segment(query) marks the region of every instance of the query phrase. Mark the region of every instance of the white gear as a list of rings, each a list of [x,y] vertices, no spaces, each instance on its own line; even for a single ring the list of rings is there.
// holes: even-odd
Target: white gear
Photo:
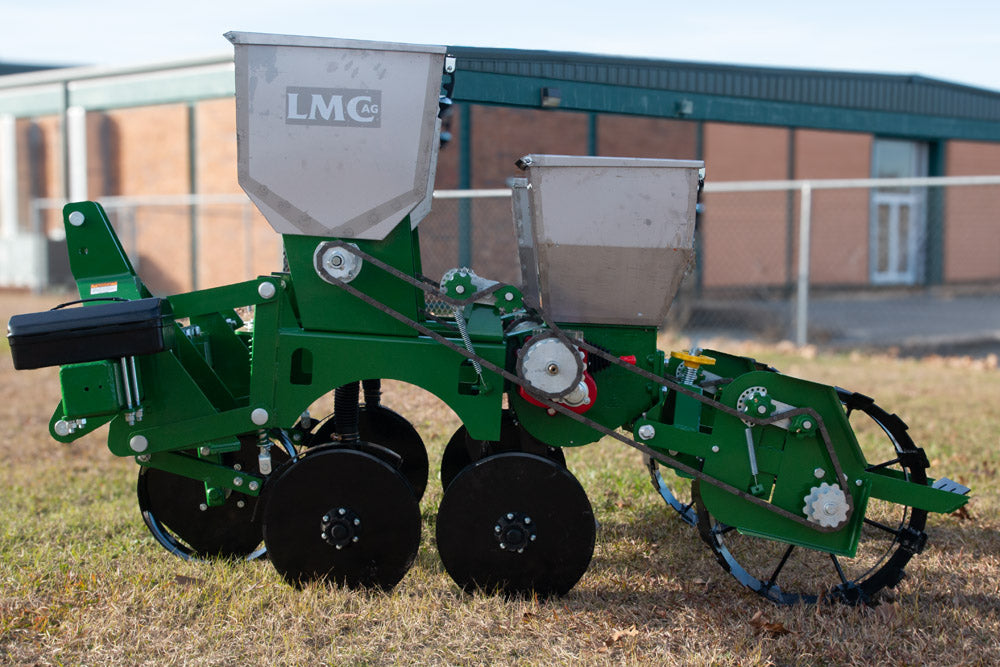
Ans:
[[[575,346],[569,346],[557,337],[545,337],[530,340],[522,351],[518,370],[521,377],[526,380],[533,389],[549,397],[560,398],[570,393],[579,392],[580,377],[584,369],[582,354]],[[577,397],[582,404],[583,398]]]
[[[811,488],[809,495],[805,496],[803,511],[809,521],[824,527],[835,527],[844,523],[847,519],[847,514],[850,508],[845,494],[839,487],[823,482],[820,486]]]

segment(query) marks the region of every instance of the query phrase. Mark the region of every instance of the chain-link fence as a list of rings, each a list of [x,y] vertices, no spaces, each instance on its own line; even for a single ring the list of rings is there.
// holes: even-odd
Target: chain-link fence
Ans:
[[[726,336],[865,346],[1000,347],[1000,225],[994,213],[1000,204],[1000,176],[935,179],[709,183],[704,190],[696,231],[697,256],[674,301],[666,325],[694,337]],[[244,195],[174,197],[112,198],[101,200],[131,259],[154,292],[172,293],[233,283],[281,268],[281,241]],[[521,284],[509,190],[436,192],[432,213],[420,223],[422,271],[437,280],[450,268],[465,266],[490,279]],[[48,274],[52,283],[70,282],[58,202],[39,200],[33,203],[33,228],[50,239]],[[636,285],[636,289],[657,289],[656,285]]]

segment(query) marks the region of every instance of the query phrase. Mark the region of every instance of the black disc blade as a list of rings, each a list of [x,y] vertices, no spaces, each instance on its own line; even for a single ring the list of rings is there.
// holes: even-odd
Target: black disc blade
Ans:
[[[222,505],[211,507],[206,506],[205,486],[203,482],[161,470],[143,467],[139,472],[137,490],[140,510],[149,529],[162,546],[182,557],[204,558],[208,557],[243,558],[256,550],[262,538],[260,521],[253,518],[256,498],[234,491],[229,494]],[[223,455],[222,464],[230,466],[239,465],[241,469],[250,471],[258,469],[256,437],[241,437],[244,447],[238,452]],[[289,457],[275,446],[272,450],[273,465],[275,469]]]
[[[595,541],[595,523],[592,508],[582,487],[568,470],[546,458],[531,454],[511,452],[487,457],[466,467],[447,488],[439,509],[436,535],[439,552],[446,569],[456,583],[468,592],[479,590],[517,596],[535,593],[542,596],[566,594],[586,571],[592,557]]]
[[[407,481],[393,467],[369,453],[341,447],[315,448],[289,466],[266,487],[263,511],[263,533],[270,560],[281,575],[291,584],[298,586],[320,578],[353,588],[366,587],[390,589],[401,580],[415,559],[421,534],[419,506]]]
[[[359,411],[359,436],[361,440],[383,446],[400,456],[402,460],[400,471],[410,484],[418,501],[422,498],[427,483],[429,464],[425,446],[419,434],[409,421],[391,409],[380,405],[369,407],[363,405]]]
[[[447,489],[456,476],[471,463],[484,457],[503,452],[523,452],[541,455],[565,468],[566,462],[563,450],[558,447],[550,447],[527,432],[516,420],[510,410],[504,410],[502,416],[500,441],[481,441],[470,438],[465,427],[460,427],[453,435],[447,444],[442,456],[440,475],[443,489]]]
[[[429,464],[426,448],[418,432],[406,418],[392,410],[381,405],[368,406],[361,404],[358,414],[358,432],[360,440],[382,446],[397,454],[403,460],[400,471],[409,482],[418,500],[422,497],[427,483]],[[307,439],[307,447],[320,446],[330,443],[336,431],[334,421],[331,415],[321,421]]]

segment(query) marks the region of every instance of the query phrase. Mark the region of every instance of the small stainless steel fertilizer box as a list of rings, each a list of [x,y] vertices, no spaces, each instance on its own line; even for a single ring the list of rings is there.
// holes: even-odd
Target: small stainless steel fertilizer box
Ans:
[[[380,240],[430,194],[438,143],[438,106],[445,47],[236,32],[225,34],[235,46],[238,154],[238,181],[275,230],[279,233]]]
[[[515,185],[514,209],[525,288],[531,293],[535,276],[541,302],[550,317],[557,322],[661,326],[692,257],[696,201],[701,161],[544,155],[528,155],[518,162],[529,175],[520,188]]]

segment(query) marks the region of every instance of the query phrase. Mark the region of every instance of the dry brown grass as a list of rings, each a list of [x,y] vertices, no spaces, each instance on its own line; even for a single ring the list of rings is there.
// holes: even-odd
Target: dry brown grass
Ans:
[[[784,372],[866,392],[909,421],[914,439],[928,450],[933,473],[950,475],[975,489],[967,517],[943,516],[930,520],[931,547],[912,562],[892,601],[870,610],[835,606],[779,608],[745,591],[723,574],[691,529],[670,516],[650,487],[638,455],[616,444],[603,443],[566,453],[570,465],[586,489],[601,525],[592,566],[575,589],[563,599],[514,601],[461,594],[442,569],[432,537],[440,486],[432,481],[423,502],[424,534],[416,565],[391,594],[351,592],[317,585],[298,592],[284,585],[268,563],[184,563],[160,549],[145,530],[134,504],[135,463],[114,458],[104,449],[103,430],[69,447],[50,441],[45,428],[59,393],[54,369],[14,373],[6,350],[0,351],[0,653],[0,664],[268,664],[415,663],[815,664],[990,664],[1000,662],[1000,501],[996,477],[1000,459],[1000,378],[995,361],[828,355],[786,347],[743,345],[724,348],[772,362]],[[432,468],[458,422],[440,403],[422,391],[392,386],[385,401],[412,420],[429,446]],[[57,299],[0,293],[0,317],[47,307]]]

